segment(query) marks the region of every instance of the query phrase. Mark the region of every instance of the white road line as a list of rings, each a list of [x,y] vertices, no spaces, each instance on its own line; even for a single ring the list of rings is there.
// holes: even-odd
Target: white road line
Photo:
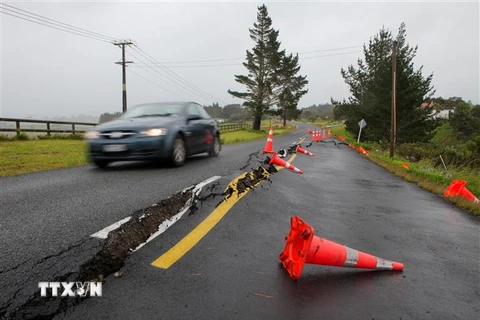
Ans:
[[[114,230],[118,228],[123,224],[127,222],[132,218],[130,217],[128,217],[116,222],[109,226],[91,235],[91,237],[94,237],[102,239],[106,239],[108,235],[109,232]]]
[[[192,193],[192,198],[187,202],[182,210],[170,219],[163,222],[159,225],[158,231],[150,236],[145,243],[141,244],[136,248],[131,251],[137,250],[147,243],[152,240],[156,237],[161,234],[182,217],[188,210],[193,203],[196,196],[198,196],[202,188],[207,185],[221,178],[221,176],[213,176],[197,184],[182,190],[183,191],[193,188]],[[106,239],[111,231],[115,230],[125,223],[129,221],[132,217],[127,217],[91,235],[91,237],[95,237],[101,239]],[[138,218],[143,219],[143,216]],[[155,206],[156,204],[152,205]]]

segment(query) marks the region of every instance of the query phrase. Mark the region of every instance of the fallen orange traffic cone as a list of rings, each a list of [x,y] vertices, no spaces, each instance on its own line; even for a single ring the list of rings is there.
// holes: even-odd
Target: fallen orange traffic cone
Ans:
[[[271,126],[269,131],[266,143],[264,148],[263,153],[274,153],[273,148],[273,127]]]
[[[465,187],[467,183],[467,181],[461,180],[453,180],[449,187],[448,187],[444,193],[445,198],[446,197],[451,197],[458,196],[470,201],[477,205],[479,205],[480,204],[480,200],[472,193]]]
[[[409,170],[409,164],[408,163],[404,163],[400,166],[403,168]]]
[[[302,153],[310,156],[314,156],[316,155],[308,151],[303,149],[304,148],[301,148],[300,144],[299,144],[296,149],[297,154],[298,153]]]
[[[285,269],[293,279],[299,279],[305,263],[332,266],[382,270],[393,270],[398,271],[403,270],[404,264],[387,260],[359,251],[350,248],[314,235],[314,228],[309,225],[296,215],[291,218],[291,228],[286,240],[286,245],[283,252],[279,256]]]
[[[345,141],[345,137],[342,135],[341,135],[338,137],[340,141]]]
[[[276,165],[284,167],[296,173],[302,174],[305,173],[301,170],[297,168],[288,162],[280,158],[274,153],[271,159],[268,156],[266,162],[267,163],[271,166]]]
[[[362,154],[366,154],[366,152],[361,146],[357,148],[357,152],[361,153]]]
[[[312,134],[313,131],[309,128],[307,130],[307,134]]]

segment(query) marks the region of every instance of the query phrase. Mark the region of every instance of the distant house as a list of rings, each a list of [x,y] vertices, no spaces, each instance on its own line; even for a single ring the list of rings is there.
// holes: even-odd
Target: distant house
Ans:
[[[420,105],[421,108],[423,109],[427,108],[431,108],[431,114],[434,119],[448,119],[451,112],[454,112],[455,108],[444,108],[441,110],[437,110],[434,108],[434,104],[432,100],[431,102],[425,102]]]
[[[436,115],[435,113],[434,118],[439,118],[448,119],[451,112],[452,113],[453,113],[455,109],[453,108],[448,108],[450,109],[446,109],[440,110]]]

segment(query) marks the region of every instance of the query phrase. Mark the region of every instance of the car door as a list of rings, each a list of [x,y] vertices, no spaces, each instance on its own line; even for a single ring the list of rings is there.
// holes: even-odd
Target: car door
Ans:
[[[187,146],[188,154],[193,154],[201,152],[204,150],[204,145],[203,140],[205,128],[205,123],[196,104],[189,104],[187,108]]]
[[[217,126],[216,121],[212,118],[210,116],[201,105],[197,105],[198,108],[202,117],[204,125],[204,135],[202,140],[204,148],[205,151],[209,151],[212,150],[213,145],[215,137],[217,133]]]

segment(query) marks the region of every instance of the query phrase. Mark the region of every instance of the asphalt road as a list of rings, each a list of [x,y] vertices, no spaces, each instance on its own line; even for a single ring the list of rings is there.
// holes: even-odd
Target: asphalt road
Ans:
[[[42,280],[32,278],[39,277],[47,270],[64,269],[59,261],[67,265],[65,254],[88,256],[98,243],[84,245],[90,235],[131,214],[136,210],[147,207],[185,188],[216,175],[237,175],[246,170],[259,165],[258,151],[263,148],[265,140],[224,146],[219,157],[196,156],[192,158],[181,168],[158,167],[143,163],[117,163],[105,170],[96,169],[92,165],[0,178],[0,287],[4,288],[4,294],[0,296],[0,316],[5,305],[12,302],[13,295],[17,301],[22,294],[17,288],[25,286],[36,287],[35,283]],[[276,137],[276,143],[285,144],[303,135],[305,131],[298,131],[285,136]]]
[[[90,298],[58,315],[58,319],[94,318],[99,319],[357,319],[478,319],[480,315],[480,220],[450,205],[442,199],[394,176],[343,145],[337,147],[332,143],[316,143],[309,150],[317,153],[316,157],[297,155],[293,164],[306,172],[301,176],[283,169],[242,198],[203,239],[169,269],[154,268],[151,263],[178,242],[213,211],[221,197],[210,197],[201,202],[196,211],[186,217],[127,259],[120,278],[110,276],[105,279],[102,298]],[[0,234],[3,255],[0,264],[14,266],[28,257],[34,260],[65,249],[104,227],[183,188],[214,175],[223,176],[209,192],[219,194],[230,180],[242,172],[259,165],[262,141],[225,147],[219,159],[197,159],[181,169],[153,168],[141,166],[121,166],[104,172],[86,167],[0,179],[2,213],[1,227],[9,232]],[[313,226],[319,236],[380,257],[405,263],[404,272],[374,271],[307,265],[298,281],[291,280],[279,263],[278,256],[282,250],[292,214],[297,215]],[[297,133],[274,139],[275,149],[286,146],[306,132],[303,125]],[[17,277],[33,272],[23,267],[26,263],[9,272],[0,272],[1,276]],[[30,275],[32,286],[49,279],[36,279]],[[61,266],[68,262],[51,257]]]

